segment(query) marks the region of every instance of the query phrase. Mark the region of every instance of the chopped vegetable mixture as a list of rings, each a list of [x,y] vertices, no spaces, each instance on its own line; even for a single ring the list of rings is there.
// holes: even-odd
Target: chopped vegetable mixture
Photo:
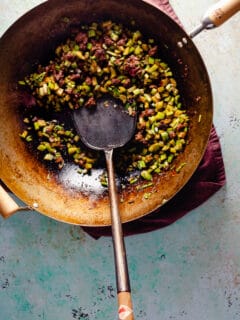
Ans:
[[[56,47],[54,58],[45,66],[39,65],[36,71],[18,82],[20,86],[31,95],[31,103],[25,104],[24,130],[19,136],[28,143],[33,143],[41,158],[47,162],[55,163],[60,170],[67,159],[79,165],[80,172],[87,173],[98,163],[99,157],[98,152],[93,152],[82,145],[79,137],[76,133],[74,127],[66,127],[65,122],[57,120],[57,115],[72,110],[83,107],[95,108],[97,99],[108,93],[121,101],[130,114],[137,112],[137,126],[135,136],[129,144],[119,152],[117,166],[124,172],[139,172],[138,176],[130,176],[129,183],[135,183],[140,178],[151,181],[154,173],[161,173],[172,168],[173,161],[184,148],[187,142],[187,134],[189,126],[189,118],[186,111],[182,107],[180,96],[176,81],[169,67],[159,56],[160,52],[157,45],[153,39],[145,39],[139,30],[131,30],[111,21],[102,22],[73,28],[70,37],[62,44]]]

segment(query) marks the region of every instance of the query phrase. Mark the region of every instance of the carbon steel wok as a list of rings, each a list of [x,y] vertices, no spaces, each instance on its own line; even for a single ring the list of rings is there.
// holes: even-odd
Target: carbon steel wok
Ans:
[[[19,19],[4,35],[0,41],[0,68],[1,72],[0,93],[0,177],[13,193],[31,208],[35,207],[41,213],[54,219],[69,223],[90,226],[102,226],[111,224],[108,197],[98,181],[99,171],[94,170],[92,176],[83,177],[76,173],[76,169],[72,164],[67,164],[59,175],[49,170],[31,154],[19,137],[21,129],[21,111],[19,107],[19,94],[16,88],[17,81],[33,70],[39,62],[47,62],[57,43],[66,38],[69,32],[70,25],[74,23],[87,23],[98,20],[111,19],[128,26],[131,18],[135,20],[137,26],[145,35],[156,39],[161,49],[161,56],[171,67],[177,80],[184,105],[188,107],[191,123],[189,134],[189,142],[184,151],[177,159],[176,166],[183,162],[187,163],[179,173],[174,175],[170,172],[154,177],[154,185],[146,190],[153,193],[150,199],[144,199],[145,188],[137,190],[135,185],[122,190],[120,196],[124,201],[120,203],[120,209],[122,222],[134,220],[155,210],[173,197],[188,181],[198,166],[206,147],[212,125],[213,108],[211,88],[207,71],[200,55],[192,41],[180,27],[165,14],[154,7],[140,0],[119,1],[115,0],[101,0],[97,1],[87,0],[50,0],[32,10]],[[186,40],[182,47],[177,45],[184,37]]]

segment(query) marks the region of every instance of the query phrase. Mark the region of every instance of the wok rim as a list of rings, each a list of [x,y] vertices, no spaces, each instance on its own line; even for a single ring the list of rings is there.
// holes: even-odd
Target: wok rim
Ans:
[[[188,43],[194,48],[195,52],[197,52],[198,58],[203,67],[207,81],[207,86],[211,96],[207,96],[210,103],[211,115],[210,113],[211,118],[210,120],[212,124],[213,113],[213,101],[212,94],[211,85],[208,73],[206,67],[202,58],[197,48],[185,31],[181,29],[177,23],[173,20],[164,12],[160,9],[153,5],[145,1],[138,1],[143,2],[145,6],[149,6],[159,13],[159,12],[170,20],[180,29],[182,34],[186,38]],[[143,217],[155,211],[160,209],[163,205],[171,200],[188,182],[191,178],[194,173],[197,169],[202,159],[206,149],[211,130],[212,125],[209,128],[208,137],[205,142],[201,152],[196,163],[195,168],[189,175],[188,173],[188,178],[184,180],[184,184],[179,187],[176,192],[163,203],[159,203],[153,208],[149,211],[132,217],[128,217],[121,222],[125,223],[130,222]],[[80,223],[73,218],[66,216],[66,220],[54,213],[44,210],[42,211],[40,205],[39,209],[35,210],[37,212],[55,220],[58,221],[74,225],[79,225],[87,227],[97,227],[110,226],[111,224],[110,220],[96,224],[88,223]],[[2,43],[9,33],[13,32],[17,25],[27,18],[28,18],[40,8],[48,6],[48,2],[44,2],[35,7],[23,15],[12,24],[3,35],[0,39],[0,49]],[[22,196],[22,194],[15,185],[8,181],[8,179],[2,179],[3,183],[20,199],[32,207],[32,201],[25,201]],[[3,169],[3,164],[1,162],[0,171],[1,173]]]

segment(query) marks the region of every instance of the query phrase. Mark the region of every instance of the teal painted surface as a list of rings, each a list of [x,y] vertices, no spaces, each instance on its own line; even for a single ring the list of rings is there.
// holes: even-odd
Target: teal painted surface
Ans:
[[[79,227],[65,225],[46,218],[36,213],[20,213],[9,220],[1,222],[0,277],[0,293],[1,319],[106,319],[116,318],[116,294],[111,241],[107,238],[95,240],[86,235]],[[214,214],[207,209],[202,208],[201,213],[195,211],[170,227],[144,235],[128,237],[126,241],[136,319],[158,319],[162,313],[164,319],[197,319],[239,319],[240,311],[240,250],[238,245],[239,229],[235,221],[235,217],[221,212]],[[213,210],[217,203],[213,198],[208,205]]]
[[[240,34],[239,28],[240,16],[238,15],[219,29],[207,32],[199,36],[195,41],[206,62],[212,82],[215,105],[214,122],[221,140],[228,181],[226,186],[200,207],[169,227],[143,235],[130,236],[126,240],[135,314],[136,320],[193,320],[236,320],[240,319],[240,211],[239,189],[240,149],[239,145],[240,125],[240,98],[239,94],[240,72],[239,58],[240,50],[239,42]],[[36,320],[41,319],[50,320],[95,319],[99,320],[116,319],[116,303],[115,280],[111,239],[107,238],[93,239],[83,232],[80,227],[63,224],[49,219],[34,212],[22,212],[5,221],[0,217],[0,320]],[[0,0],[0,34],[24,12],[42,1]],[[189,32],[197,24],[203,11],[211,1],[198,1],[191,3],[186,0],[170,1]]]

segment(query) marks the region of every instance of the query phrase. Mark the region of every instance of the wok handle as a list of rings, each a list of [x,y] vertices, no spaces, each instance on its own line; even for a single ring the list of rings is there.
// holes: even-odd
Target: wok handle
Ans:
[[[132,305],[131,293],[129,277],[127,261],[126,252],[121,222],[118,205],[118,197],[115,179],[113,161],[112,162],[113,149],[109,150],[105,150],[105,154],[107,167],[108,177],[108,186],[110,202],[111,214],[112,235],[113,243],[115,266],[116,276],[116,280],[118,296],[118,314],[119,320],[134,320]]]
[[[240,0],[221,0],[208,9],[204,16],[209,18],[214,25],[215,27],[219,26],[229,19],[231,17],[240,10]]]
[[[4,189],[0,184],[0,213],[4,218],[8,218],[18,211],[20,210],[20,208],[17,204]]]
[[[220,1],[213,5],[207,10],[202,18],[201,23],[200,25],[190,32],[189,36],[192,38],[196,36],[198,34],[205,29],[211,29],[219,26],[222,24],[235,14],[240,10],[240,0],[220,0]]]

